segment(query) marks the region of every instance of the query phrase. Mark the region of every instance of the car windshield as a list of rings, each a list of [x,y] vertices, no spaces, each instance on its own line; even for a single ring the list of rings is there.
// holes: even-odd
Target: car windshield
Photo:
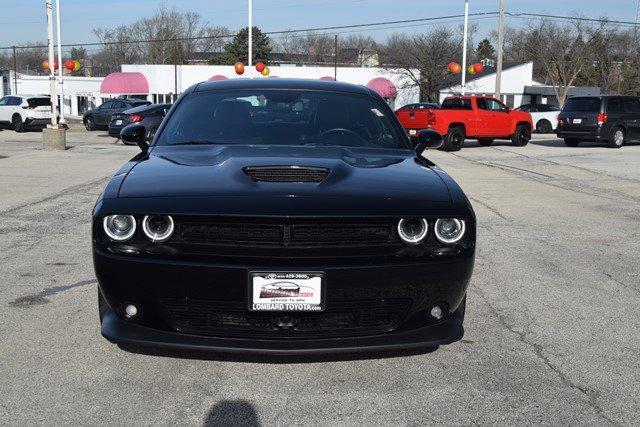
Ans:
[[[387,106],[373,97],[349,93],[307,90],[293,90],[258,89],[254,90],[238,90],[230,92],[214,91],[195,92],[182,99],[158,138],[157,145],[200,144],[297,145],[331,145],[356,147],[409,148],[404,136],[397,128]]]
[[[591,112],[595,113],[600,112],[601,104],[601,98],[570,98],[565,104],[563,108],[563,112]]]

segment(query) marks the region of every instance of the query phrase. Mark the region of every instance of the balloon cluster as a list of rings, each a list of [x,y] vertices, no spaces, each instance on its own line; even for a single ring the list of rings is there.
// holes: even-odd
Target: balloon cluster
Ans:
[[[268,66],[266,66],[264,62],[261,61],[256,64],[255,69],[264,76],[268,76],[270,74],[270,70]],[[235,63],[234,67],[236,74],[240,75],[244,74],[245,70],[245,66],[243,62],[239,61]]]
[[[76,71],[76,72],[80,70],[81,66],[80,61],[70,59],[64,62],[64,67],[69,71]],[[48,60],[44,60],[42,64],[42,68],[45,70],[49,70],[50,68],[50,64]],[[57,70],[59,66],[58,60],[54,60],[54,70]]]
[[[479,62],[471,65],[467,68],[468,73],[472,75],[484,72],[484,65]],[[461,65],[455,62],[450,62],[448,65],[448,70],[453,74],[459,74],[462,70]]]
[[[469,74],[473,75],[475,74],[482,73],[484,70],[484,66],[482,63],[478,62],[479,63],[475,63],[468,68],[468,70]]]

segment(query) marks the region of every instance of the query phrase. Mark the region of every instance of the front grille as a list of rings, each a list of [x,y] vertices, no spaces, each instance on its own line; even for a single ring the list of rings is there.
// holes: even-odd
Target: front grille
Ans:
[[[412,302],[406,299],[372,300],[345,302],[328,302],[325,312],[293,313],[279,313],[249,312],[244,304],[239,303],[175,299],[162,299],[161,303],[165,310],[172,328],[181,332],[200,335],[231,336],[253,336],[263,338],[294,338],[336,336],[354,334],[371,334],[388,332],[396,327],[404,320]],[[281,321],[286,318],[285,327]]]
[[[329,170],[325,168],[292,166],[286,166],[282,167],[245,167],[243,170],[245,174],[255,182],[290,183],[318,183],[324,180],[329,175]]]
[[[277,247],[304,246],[341,246],[393,244],[397,242],[392,222],[384,220],[368,221],[308,221],[300,220],[264,221],[242,222],[222,220],[218,222],[213,222],[197,220],[191,221],[185,220],[180,223],[179,232],[177,238],[180,242],[220,245],[253,245]]]

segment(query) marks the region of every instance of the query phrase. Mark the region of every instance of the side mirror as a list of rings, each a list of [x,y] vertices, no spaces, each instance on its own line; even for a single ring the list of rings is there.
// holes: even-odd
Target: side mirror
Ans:
[[[144,126],[137,124],[132,124],[123,128],[120,133],[120,136],[123,142],[134,143],[138,145],[143,153],[147,152],[149,148],[149,145],[145,138],[146,130]]]
[[[418,157],[422,157],[422,152],[426,149],[437,149],[441,147],[443,143],[443,136],[439,133],[433,130],[426,129],[418,131],[417,140],[417,144],[415,148],[415,151]]]

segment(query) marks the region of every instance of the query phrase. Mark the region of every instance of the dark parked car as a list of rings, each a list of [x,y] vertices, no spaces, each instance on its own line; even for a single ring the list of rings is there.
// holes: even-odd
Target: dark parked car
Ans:
[[[109,135],[119,139],[121,130],[128,125],[134,123],[144,126],[147,140],[149,140],[157,129],[171,106],[171,104],[150,104],[136,107],[126,110],[120,113],[114,113],[108,127]]]
[[[559,138],[563,138],[567,146],[576,147],[583,141],[602,141],[607,143],[610,147],[619,148],[627,141],[640,139],[640,98],[633,96],[593,96],[591,97],[573,97],[568,99],[558,117],[558,127],[556,132]]]
[[[143,152],[124,165],[106,186],[93,211],[93,258],[99,285],[99,311],[103,336],[114,343],[220,351],[289,354],[431,347],[462,339],[467,287],[474,267],[476,219],[468,199],[450,176],[423,156],[424,148],[439,148],[443,138],[433,130],[421,130],[415,152],[392,110],[380,96],[366,87],[333,82],[292,79],[236,79],[192,86],[179,99],[161,125],[149,147],[145,140],[145,128],[134,124],[122,130],[121,138],[139,145]]]
[[[98,129],[106,129],[110,123],[112,115],[134,107],[151,104],[150,101],[132,98],[116,98],[105,102],[96,108],[88,110],[83,116],[83,122],[87,130],[92,131]]]

